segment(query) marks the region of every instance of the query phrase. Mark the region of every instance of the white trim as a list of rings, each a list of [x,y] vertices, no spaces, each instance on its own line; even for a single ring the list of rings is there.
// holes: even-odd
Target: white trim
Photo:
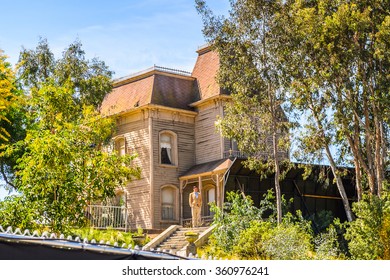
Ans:
[[[179,210],[180,212],[179,205],[179,198],[180,200],[179,193],[179,188],[176,186],[172,184],[165,184],[160,187],[160,206],[161,212],[160,221],[163,222],[171,221],[175,221],[179,220]],[[173,196],[174,194],[173,203],[173,219],[163,219],[162,214],[163,214],[162,210],[163,204],[163,190],[165,189],[169,189],[173,190]]]

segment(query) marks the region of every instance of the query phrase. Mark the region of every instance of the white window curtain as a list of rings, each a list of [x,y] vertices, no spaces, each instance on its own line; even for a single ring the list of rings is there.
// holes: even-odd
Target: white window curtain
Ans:
[[[173,188],[167,187],[162,189],[162,219],[165,220],[174,220],[174,213],[175,195],[175,191]]]
[[[172,164],[172,138],[170,135],[166,134],[162,134],[161,136],[160,143],[161,154],[163,155],[164,154],[165,156],[164,150],[166,153],[167,158],[168,156],[168,160],[164,159],[162,155],[162,162],[160,163],[167,164]]]
[[[208,203],[215,202],[215,188],[211,188],[213,189],[208,190]]]

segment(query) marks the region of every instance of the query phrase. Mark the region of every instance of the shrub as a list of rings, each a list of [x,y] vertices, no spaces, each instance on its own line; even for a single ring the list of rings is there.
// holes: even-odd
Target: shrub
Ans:
[[[343,259],[344,257],[340,248],[338,240],[338,236],[336,228],[334,225],[330,225],[325,233],[323,232],[317,235],[314,239],[315,254],[314,258],[320,260],[326,260]]]
[[[346,230],[345,238],[347,239],[349,252],[352,259],[390,259],[390,253],[390,198],[389,194],[385,194],[380,198],[372,195],[364,196],[361,201],[353,204],[353,211],[357,217],[355,221],[350,222]]]
[[[309,258],[312,247],[311,243],[312,237],[312,232],[310,226],[310,222],[303,220],[299,212],[297,216],[287,213],[283,219],[283,222],[279,225],[270,221],[252,221],[249,228],[246,229],[241,233],[238,244],[234,248],[234,254],[243,259],[276,259],[280,260],[297,259],[305,259]]]
[[[265,259],[267,258],[265,249],[263,244],[264,242],[264,237],[269,230],[273,227],[272,223],[265,221],[252,221],[250,227],[243,231],[240,236],[238,243],[234,246],[233,251],[240,259]]]
[[[260,218],[260,210],[254,206],[252,199],[248,196],[243,196],[242,194],[235,192],[229,192],[227,195],[227,203],[224,204],[224,209],[221,209],[214,204],[211,207],[211,211],[215,212],[213,223],[216,227],[210,240],[213,246],[217,247],[228,253],[232,252],[234,246],[239,242],[239,238],[242,231],[250,227],[251,221]]]
[[[36,210],[37,204],[26,200],[23,196],[15,195],[5,197],[4,201],[0,201],[0,225],[4,228],[11,226],[14,228],[19,228],[22,230],[28,229],[30,230],[43,229],[43,217],[38,216]]]
[[[310,222],[303,220],[303,219],[298,211],[296,217],[289,213],[285,215],[281,224],[277,225],[265,233],[263,244],[267,258],[278,260],[293,260],[306,259],[310,258],[310,253],[312,250],[312,233],[310,225]]]
[[[94,238],[98,243],[102,240],[106,242],[109,241],[112,245],[116,242],[121,246],[124,242],[125,244],[134,246],[136,245],[132,237],[137,234],[138,234],[139,230],[135,233],[127,232],[120,231],[112,229],[101,230],[90,228],[83,228],[81,229],[74,229],[73,232],[74,237],[78,236],[82,239],[86,238],[90,241]],[[151,238],[147,237],[143,243],[148,243]]]

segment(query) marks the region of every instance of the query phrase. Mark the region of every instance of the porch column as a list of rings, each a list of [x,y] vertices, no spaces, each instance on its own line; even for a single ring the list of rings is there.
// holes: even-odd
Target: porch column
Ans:
[[[180,202],[179,209],[180,213],[179,220],[179,224],[182,225],[183,215],[183,182],[181,179],[180,182],[179,190]]]
[[[219,174],[217,174],[216,177],[216,203],[217,207],[220,207],[221,203],[220,202],[220,183]]]
[[[202,191],[202,179],[200,175],[198,178],[198,183],[199,191],[202,196],[203,199],[204,197],[204,195]],[[203,210],[202,212],[203,205],[201,208],[201,217],[203,213],[202,214]],[[205,203],[204,200],[203,203]]]

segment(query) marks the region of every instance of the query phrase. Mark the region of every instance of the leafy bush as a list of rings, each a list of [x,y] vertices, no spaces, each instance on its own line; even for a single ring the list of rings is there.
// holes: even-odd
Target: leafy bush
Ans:
[[[248,259],[307,259],[312,248],[311,242],[312,238],[312,233],[310,222],[303,219],[299,211],[295,216],[289,213],[284,216],[282,224],[277,225],[274,213],[276,210],[272,202],[273,194],[270,190],[264,197],[259,208],[253,206],[253,202],[249,196],[245,196],[236,192],[230,192],[227,196],[227,202],[222,210],[213,205],[212,209],[215,213],[214,218],[214,222],[217,226],[210,239],[211,247],[215,248],[214,252],[223,252],[231,255],[235,255],[239,258]],[[264,220],[264,214],[268,216]]]
[[[299,259],[305,259],[309,258],[312,247],[311,243],[312,233],[309,222],[303,220],[299,215],[294,217],[293,215],[287,214],[280,225],[269,221],[253,221],[250,227],[243,231],[242,232],[238,244],[234,248],[234,252],[240,259],[276,259],[280,260]]]
[[[214,204],[211,207],[211,211],[215,212],[213,224],[217,225],[211,238],[212,244],[217,247],[228,253],[232,252],[233,248],[238,242],[242,231],[250,227],[252,220],[261,219],[261,211],[253,205],[252,199],[248,196],[243,196],[242,194],[235,192],[229,192],[227,195],[227,203],[223,204],[225,208],[221,209]]]
[[[83,228],[79,229],[73,230],[72,235],[80,237],[82,239],[86,238],[90,241],[94,238],[98,243],[102,240],[106,242],[109,241],[113,245],[116,241],[120,245],[124,243],[130,245],[135,246],[135,243],[132,237],[140,231],[135,232],[137,233],[125,232],[112,229],[103,230],[99,230],[91,228]],[[146,244],[151,238],[147,237],[144,242]]]
[[[267,259],[267,255],[266,250],[263,245],[266,234],[271,230],[274,225],[270,222],[266,221],[252,221],[250,227],[244,230],[240,235],[238,243],[234,246],[233,251],[239,258],[244,259]]]
[[[332,211],[326,210],[322,210],[320,211],[315,213],[305,218],[311,222],[313,230],[317,233],[320,233],[326,231],[328,227],[332,224],[333,219],[334,219]]]
[[[281,224],[276,225],[267,232],[264,237],[264,244],[263,244],[267,258],[279,260],[308,259],[312,250],[312,232],[310,222],[303,219],[299,211],[294,215],[288,213],[284,216]]]
[[[348,242],[348,248],[352,259],[390,259],[390,198],[389,194],[385,194],[380,198],[372,195],[364,196],[363,200],[353,204],[353,211],[357,217],[355,221],[350,222],[347,228],[345,236]]]
[[[19,228],[22,230],[28,229],[31,230],[35,230],[43,227],[43,217],[37,216],[37,204],[27,200],[23,196],[15,195],[5,197],[4,201],[0,201],[0,225],[4,228],[11,226],[14,228]]]
[[[328,260],[341,259],[346,258],[342,252],[338,239],[338,235],[336,227],[334,225],[330,225],[325,233],[323,232],[317,235],[314,239],[315,254],[314,258],[320,260]]]

